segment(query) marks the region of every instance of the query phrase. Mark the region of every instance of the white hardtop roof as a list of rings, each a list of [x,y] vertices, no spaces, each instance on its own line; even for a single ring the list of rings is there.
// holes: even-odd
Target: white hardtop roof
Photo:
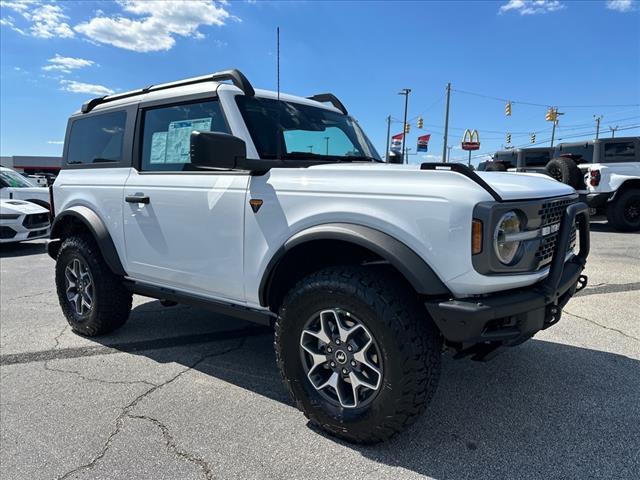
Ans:
[[[213,93],[217,92],[221,94],[236,95],[243,95],[243,91],[234,85],[224,82],[208,81],[186,85],[180,85],[160,90],[153,90],[145,93],[120,99],[117,99],[96,105],[90,112],[112,109],[116,107],[120,107],[132,105],[142,102],[169,100],[174,99],[178,100],[183,97],[200,94]],[[341,113],[340,110],[331,105],[312,100],[308,98],[280,93],[280,100],[309,105]],[[275,99],[279,98],[277,92],[267,90],[255,89],[255,97]],[[82,115],[81,111],[77,111],[73,115]]]

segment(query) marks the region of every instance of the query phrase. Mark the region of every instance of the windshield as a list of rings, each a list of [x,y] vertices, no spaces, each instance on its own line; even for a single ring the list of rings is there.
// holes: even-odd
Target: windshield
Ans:
[[[35,185],[30,182],[25,178],[16,172],[9,170],[2,170],[0,173],[0,178],[2,181],[2,183],[9,187],[17,188],[21,188],[34,187]]]
[[[382,161],[380,157],[355,120],[348,116],[322,108],[284,101],[248,96],[236,96],[237,103],[260,157],[264,159],[303,159],[307,158],[331,161]]]

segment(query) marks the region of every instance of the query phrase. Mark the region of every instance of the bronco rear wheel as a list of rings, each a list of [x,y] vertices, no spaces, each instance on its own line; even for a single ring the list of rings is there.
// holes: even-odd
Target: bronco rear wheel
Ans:
[[[94,240],[89,236],[72,236],[63,241],[56,260],[56,287],[60,305],[69,324],[75,332],[88,336],[95,336],[108,333],[122,326],[128,318],[132,304],[132,294],[122,284],[121,279],[112,273],[103,258]]]
[[[435,392],[440,373],[442,343],[439,332],[416,297],[401,280],[384,272],[370,268],[345,266],[324,269],[303,279],[288,293],[276,323],[275,346],[279,369],[296,404],[313,423],[333,435],[356,443],[373,443],[385,440],[404,429],[418,418]]]

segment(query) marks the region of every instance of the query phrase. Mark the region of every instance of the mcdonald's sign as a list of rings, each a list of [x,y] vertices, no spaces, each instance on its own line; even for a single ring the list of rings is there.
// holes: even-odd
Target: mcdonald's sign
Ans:
[[[466,129],[463,135],[462,142],[462,146],[461,144],[462,149],[466,151],[470,151],[479,150],[480,146],[480,141],[478,131],[474,129],[475,130]]]

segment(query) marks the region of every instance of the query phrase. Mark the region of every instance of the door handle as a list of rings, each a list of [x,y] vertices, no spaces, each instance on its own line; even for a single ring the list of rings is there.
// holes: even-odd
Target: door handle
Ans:
[[[137,193],[133,195],[127,195],[124,200],[128,203],[136,203],[149,204],[150,202],[150,197],[146,195],[139,193]]]

